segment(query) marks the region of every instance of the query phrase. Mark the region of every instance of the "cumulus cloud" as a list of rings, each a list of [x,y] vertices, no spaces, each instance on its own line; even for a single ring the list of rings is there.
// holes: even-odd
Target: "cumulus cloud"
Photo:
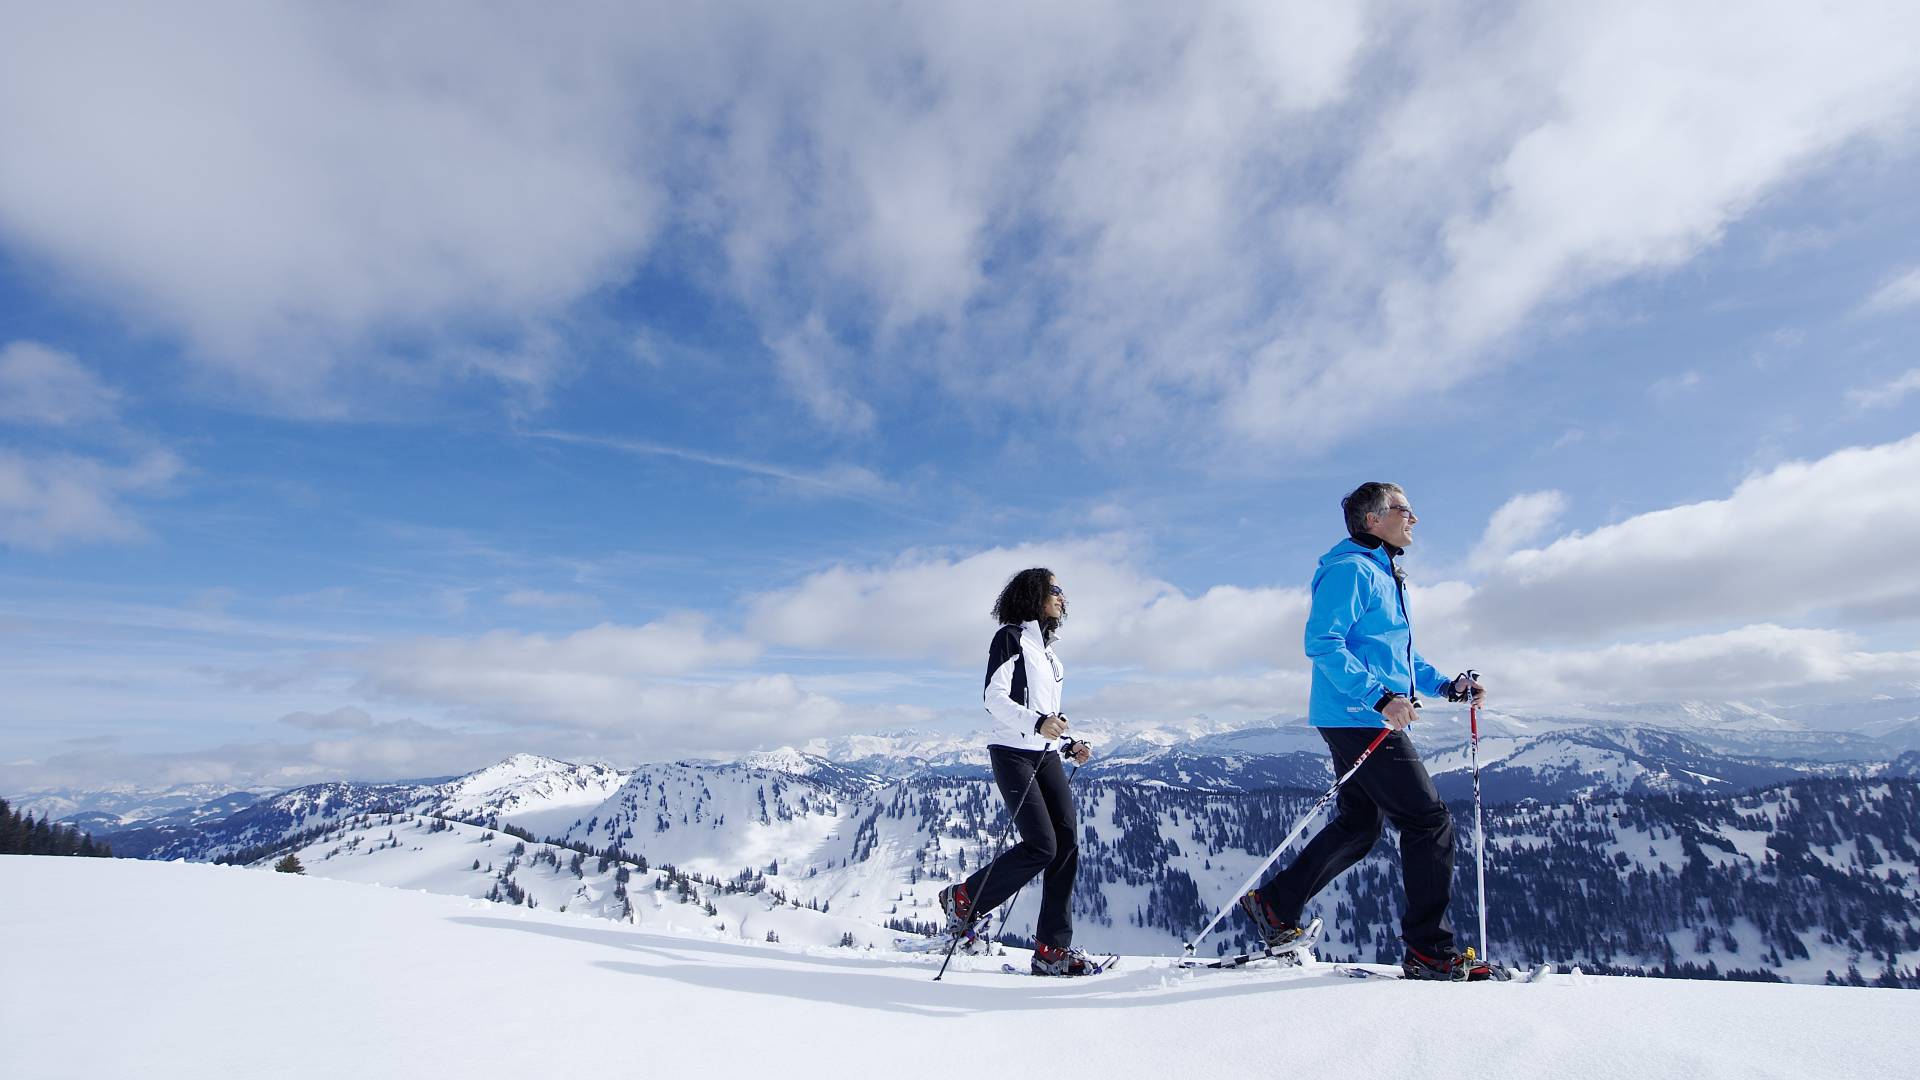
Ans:
[[[524,391],[568,369],[548,337],[572,309],[661,259],[747,311],[767,349],[765,372],[826,430],[858,435],[877,424],[888,374],[932,377],[966,410],[994,400],[1028,412],[1073,408],[1089,439],[1126,440],[1225,416],[1241,438],[1317,442],[1366,405],[1350,391],[1386,365],[1423,390],[1440,390],[1499,360],[1501,344],[1544,308],[1604,284],[1685,263],[1766,197],[1855,141],[1906,139],[1920,78],[1906,51],[1920,17],[1909,3],[1691,8],[1649,1],[1581,6],[1258,3],[909,6],[859,0],[841,5],[609,5],[572,19],[510,8],[204,8],[183,12],[45,7],[14,19],[0,48],[0,139],[36,150],[0,161],[0,238],[134,319],[175,334],[203,360],[299,399],[396,339]]]
[[[346,659],[356,673],[354,691],[369,699],[431,705],[504,726],[557,729],[577,740],[588,735],[655,756],[773,743],[842,732],[904,715],[892,706],[853,708],[780,672],[725,674],[756,660],[761,646],[747,639],[715,636],[702,618],[681,614],[636,627],[602,625],[559,638],[496,632],[473,638],[420,639],[372,649]]]
[[[1603,639],[1650,628],[1719,625],[1746,619],[1780,620],[1811,612],[1904,605],[1909,611],[1920,596],[1920,569],[1910,560],[1884,556],[1890,539],[1920,533],[1920,503],[1913,498],[1913,477],[1920,476],[1919,434],[1896,443],[1843,450],[1816,461],[1787,463],[1744,479],[1728,498],[1654,511],[1584,533],[1573,533],[1542,548],[1510,552],[1496,562],[1472,602],[1473,620],[1482,632],[1506,638]]]
[[[0,449],[0,544],[44,552],[75,544],[123,542],[145,538],[147,531],[127,502],[130,497],[163,493],[184,468],[180,458],[167,451],[153,451],[125,465],[116,465],[73,455],[28,455]]]
[[[1920,651],[1873,652],[1863,649],[1857,636],[1841,631],[1756,624],[1729,631],[1665,641],[1617,644],[1589,650],[1495,649],[1488,654],[1489,669],[1501,672],[1500,699],[1514,704],[1544,706],[1559,702],[1653,702],[1703,698],[1751,700],[1816,691],[1840,698],[1867,696],[1920,678]]]
[[[1483,535],[1470,556],[1470,564],[1476,568],[1485,568],[1496,563],[1507,554],[1536,540],[1560,519],[1567,506],[1566,496],[1556,489],[1517,495],[1507,501],[1493,514]]]
[[[72,355],[31,341],[15,341],[0,349],[0,421],[56,427],[111,420],[117,414],[119,394],[98,379]]]
[[[1306,713],[1309,677],[1305,662],[1287,663],[1278,659],[1279,670],[1247,675],[1218,675],[1201,678],[1168,678],[1127,680],[1102,686],[1088,694],[1076,694],[1069,702],[1069,715],[1121,720],[1165,721],[1196,715],[1261,719],[1276,715],[1299,716]]]
[[[292,396],[311,391],[353,346],[386,331],[428,335],[462,317],[497,335],[626,274],[657,228],[662,201],[658,188],[633,174],[647,125],[626,120],[632,101],[645,99],[630,73],[647,69],[638,25],[627,34],[556,30],[548,15],[498,9],[479,19],[433,6],[376,14],[377,27],[326,9],[224,5],[167,15],[130,5],[100,9],[42,9],[12,21],[0,49],[0,139],[36,150],[0,161],[0,236],[135,320],[177,332],[200,357]]]
[[[980,662],[994,625],[988,613],[1003,586],[1015,572],[1035,565],[1050,568],[1067,592],[1070,616],[1062,629],[1061,655],[1070,663],[1167,671],[1226,671],[1271,660],[1297,645],[1306,602],[1304,590],[1220,586],[1194,597],[1138,569],[1138,556],[1124,539],[1114,537],[991,549],[964,556],[912,553],[887,566],[836,567],[809,575],[795,586],[756,597],[749,603],[748,633],[773,645],[902,658],[931,658],[962,667]]]

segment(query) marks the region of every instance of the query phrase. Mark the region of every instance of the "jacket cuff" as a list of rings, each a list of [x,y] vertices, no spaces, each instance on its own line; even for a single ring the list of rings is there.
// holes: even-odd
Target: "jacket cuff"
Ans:
[[[1373,709],[1378,712],[1383,712],[1385,706],[1393,699],[1404,696],[1392,690],[1385,690],[1380,695],[1373,703]]]

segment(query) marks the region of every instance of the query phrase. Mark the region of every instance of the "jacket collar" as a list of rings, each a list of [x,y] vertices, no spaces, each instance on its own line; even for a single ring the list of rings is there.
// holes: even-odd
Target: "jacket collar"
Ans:
[[[1370,550],[1385,549],[1391,557],[1396,558],[1404,555],[1404,549],[1388,543],[1371,534],[1360,533],[1349,535],[1352,541]]]

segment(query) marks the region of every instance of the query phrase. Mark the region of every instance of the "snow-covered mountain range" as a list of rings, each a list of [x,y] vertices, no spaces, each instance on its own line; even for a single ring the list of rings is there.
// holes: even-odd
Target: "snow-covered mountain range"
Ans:
[[[400,783],[328,782],[267,795],[228,793],[217,800],[104,835],[122,855],[267,864],[292,851],[314,874],[689,928],[884,945],[936,922],[934,893],[999,850],[1005,815],[984,776],[980,737],[900,733],[782,748],[731,762],[684,761],[619,769],[522,754],[454,779]],[[1861,736],[1880,756],[1793,721],[1737,726],[1751,711],[1701,708],[1656,716],[1482,716],[1479,758],[1490,827],[1490,887],[1516,901],[1494,907],[1495,939],[1538,960],[1819,980],[1850,966],[1906,972],[1920,966],[1920,841],[1911,825],[1920,754]],[[1231,728],[1200,720],[1164,728],[1082,731],[1101,751],[1076,777],[1084,846],[1077,916],[1104,949],[1168,951],[1219,908],[1331,776],[1317,736],[1296,722]],[[1390,958],[1399,897],[1388,843],[1322,897],[1330,955],[1362,960]],[[1463,801],[1472,789],[1462,712],[1437,706],[1414,729],[1444,796]],[[1892,929],[1884,941],[1863,925],[1835,925],[1833,904]],[[1823,884],[1827,915],[1813,911],[1795,881],[1810,874]],[[1209,946],[1216,951],[1247,943],[1232,918]],[[1018,937],[1032,921],[1016,902],[1008,925]]]
[[[739,763],[684,762],[645,766],[626,773],[523,755],[438,785],[314,785],[265,799],[217,824],[180,833],[156,850],[156,857],[236,860],[263,867],[292,852],[311,874],[738,936],[890,947],[937,923],[936,891],[994,856],[1005,834],[1004,812],[986,780],[929,774],[889,782],[794,750]],[[1587,730],[1487,740],[1488,776],[1502,775],[1512,757],[1536,758],[1525,773],[1580,778],[1583,796],[1491,808],[1487,814],[1493,939],[1520,960],[1584,963],[1590,969],[1650,969],[1814,981],[1852,969],[1920,979],[1920,783],[1862,776],[1791,779],[1747,794],[1744,779],[1652,784],[1674,766],[1671,733],[1626,733],[1598,748]],[[1310,790],[1207,790],[1085,775],[1076,778],[1083,866],[1074,904],[1084,941],[1124,953],[1175,951],[1235,890],[1312,800]],[[1359,961],[1392,960],[1400,899],[1394,849],[1388,842],[1335,884],[1316,906],[1331,926],[1322,955]],[[1590,791],[1594,768],[1665,755],[1657,772],[1643,765],[1601,777],[1618,792]],[[1231,917],[1205,946],[1215,953],[1248,944],[1244,927]],[[1033,897],[1001,913],[1015,940],[1031,930]],[[1470,847],[1462,840],[1457,895],[1471,896]],[[1245,735],[1228,746],[1262,746]]]

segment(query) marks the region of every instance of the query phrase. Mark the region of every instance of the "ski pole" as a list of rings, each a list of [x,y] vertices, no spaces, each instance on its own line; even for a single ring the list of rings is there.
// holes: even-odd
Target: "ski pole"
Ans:
[[[1312,806],[1282,841],[1237,890],[1230,894],[1227,902],[1185,947],[1186,954],[1193,955],[1199,942],[1205,938],[1245,892],[1252,887],[1262,875],[1336,796],[1341,786],[1351,778],[1393,730],[1384,727],[1343,775],[1339,775],[1329,788]]]
[[[1475,816],[1475,843],[1480,956],[1481,962],[1489,962],[1487,935],[1487,914],[1485,896],[1485,869],[1480,772],[1477,759],[1478,737],[1477,721],[1478,701],[1473,695],[1472,683],[1477,680],[1477,673],[1470,669],[1465,674],[1469,682],[1468,689],[1470,732],[1470,750]]]
[[[990,879],[993,865],[1006,853],[1017,824],[1017,817],[1031,793],[1038,771],[1037,767],[1029,778],[1018,804],[1010,816],[1008,828],[995,855],[986,865],[982,873],[982,886]],[[932,981],[941,981],[960,940],[960,934],[953,934],[940,969]],[[978,920],[979,911],[969,911],[968,924]],[[1043,754],[1052,748],[1050,739],[1043,746]]]

